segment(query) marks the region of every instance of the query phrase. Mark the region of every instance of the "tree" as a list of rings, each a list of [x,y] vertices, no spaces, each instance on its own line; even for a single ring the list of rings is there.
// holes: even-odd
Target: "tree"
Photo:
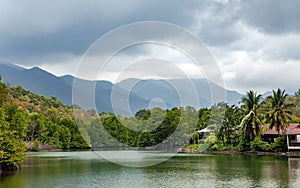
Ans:
[[[197,129],[199,130],[203,129],[208,126],[211,115],[211,110],[207,108],[203,108],[198,111],[199,116]]]
[[[0,107],[3,106],[4,102],[6,101],[7,95],[7,89],[5,84],[3,82],[2,84],[2,79],[0,75]]]
[[[5,172],[9,170],[16,169],[18,165],[19,165],[24,161],[26,152],[26,145],[24,141],[23,141],[26,135],[27,126],[28,118],[24,112],[20,111],[17,107],[13,105],[4,108],[7,96],[7,88],[5,84],[1,82],[1,76],[0,79],[0,174]]]
[[[24,141],[26,134],[27,128],[29,121],[27,114],[20,110],[15,106],[11,105],[6,109],[0,108],[0,172],[2,171],[4,172],[15,169],[24,161],[26,153],[26,145]]]
[[[258,114],[259,102],[261,98],[261,95],[257,95],[255,91],[249,90],[251,91],[247,92],[246,97],[242,97],[242,104],[243,102],[242,108],[244,111],[244,115],[240,124],[240,130],[242,134],[242,139],[247,139],[247,141],[251,141],[257,136],[260,134],[260,125],[262,124],[260,118]]]
[[[138,119],[145,119],[145,120],[149,118],[150,116],[151,115],[149,110],[141,109],[143,110],[138,110],[140,111],[136,112],[135,117]]]
[[[272,129],[274,126],[277,131],[279,136],[280,132],[280,131],[284,131],[287,127],[288,126],[288,122],[292,120],[292,114],[291,109],[293,106],[293,104],[287,102],[288,96],[285,92],[285,90],[278,89],[277,91],[273,91],[273,95],[268,97],[269,102],[268,105],[269,110],[266,116],[266,120],[269,124],[269,128]]]
[[[300,97],[300,90],[299,88],[297,92],[295,92],[295,97]]]
[[[226,109],[222,124],[217,135],[218,139],[220,139],[223,144],[228,145],[234,146],[235,145],[238,143],[238,134],[234,134],[238,131],[240,121],[241,113],[239,108],[233,105],[234,106],[230,106],[226,105]]]

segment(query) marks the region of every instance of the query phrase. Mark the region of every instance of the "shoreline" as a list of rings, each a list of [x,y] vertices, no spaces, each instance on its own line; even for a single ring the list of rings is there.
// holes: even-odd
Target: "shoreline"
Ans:
[[[296,157],[300,157],[300,151],[296,151],[276,152],[272,152],[256,151],[250,150],[252,151],[247,151],[229,150],[223,150],[225,151],[218,150],[212,151],[206,150],[202,150],[191,148],[183,148],[180,153],[188,153],[193,154],[191,153],[198,154],[216,154],[235,155],[248,155],[267,156],[279,156]]]
[[[266,156],[278,156],[295,157],[299,157],[300,159],[300,150],[296,151],[257,151],[251,150],[247,151],[229,150],[217,150],[211,151],[207,150],[203,150],[192,148],[183,148],[177,153],[190,154],[211,154],[230,155],[247,155]],[[44,152],[55,152],[74,151],[93,151],[89,149],[83,149],[65,150],[59,149],[55,148],[57,149],[43,149],[39,151],[27,150],[27,153]]]
[[[60,151],[62,150],[56,147],[57,146],[52,146],[48,144],[39,143],[41,144],[39,144],[37,149],[34,148],[34,142],[30,141],[28,142],[26,142],[27,148],[27,152],[42,152],[46,151],[44,152],[50,151],[48,152],[55,151]]]

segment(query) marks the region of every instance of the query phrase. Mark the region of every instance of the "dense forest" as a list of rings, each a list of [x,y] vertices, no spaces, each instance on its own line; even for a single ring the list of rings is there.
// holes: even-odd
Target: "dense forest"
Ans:
[[[0,173],[8,170],[12,170],[17,168],[19,164],[23,162],[27,150],[39,151],[41,149],[77,149],[90,148],[81,135],[73,116],[72,107],[67,107],[55,98],[48,98],[34,94],[24,89],[20,86],[10,88],[0,81]]]
[[[275,127],[278,132],[285,129],[289,122],[300,122],[300,90],[296,92],[294,96],[288,96],[284,90],[278,89],[273,91],[273,95],[264,99],[253,91],[249,91],[238,106],[230,106],[225,103],[218,103],[209,108],[205,108],[197,110],[191,107],[169,109],[165,110],[158,108],[138,111],[134,117],[123,117],[110,113],[98,113],[93,110],[84,110],[77,105],[66,106],[54,97],[48,98],[30,92],[20,87],[8,87],[1,81],[0,86],[0,172],[17,168],[23,161],[27,150],[34,151],[59,149],[63,150],[76,149],[109,149],[122,148],[174,150],[184,147],[213,150],[260,150],[264,151],[275,150],[284,150],[286,146],[284,138],[276,139],[275,143],[264,142],[259,136],[270,128]],[[197,131],[205,128],[212,131],[208,134]]]

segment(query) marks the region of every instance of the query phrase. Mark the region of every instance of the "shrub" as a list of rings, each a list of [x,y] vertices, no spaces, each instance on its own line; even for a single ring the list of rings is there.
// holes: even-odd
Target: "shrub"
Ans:
[[[239,151],[245,151],[250,150],[250,144],[247,138],[241,135],[239,139],[239,143],[237,147]]]
[[[207,143],[202,143],[204,144],[200,144],[199,149],[202,150],[211,150],[211,145]]]
[[[191,145],[186,145],[185,148],[198,149],[200,148],[200,144],[189,144]]]
[[[260,137],[256,137],[253,141],[250,142],[250,147],[252,150],[261,151],[270,151],[272,148],[272,146],[268,143],[264,141],[262,141]]]
[[[276,138],[274,143],[271,144],[272,149],[287,150],[287,143],[286,136],[281,136]]]
[[[34,141],[34,143],[32,149],[34,151],[40,151],[40,142],[38,140]]]
[[[214,150],[224,151],[227,150],[234,150],[238,148],[235,147],[230,145],[226,145],[221,143],[217,143],[215,144],[211,147],[213,151]]]
[[[203,147],[206,147],[207,150],[217,150],[215,149],[217,148],[213,147],[217,142],[217,138],[213,132],[210,133],[210,134],[204,141]]]

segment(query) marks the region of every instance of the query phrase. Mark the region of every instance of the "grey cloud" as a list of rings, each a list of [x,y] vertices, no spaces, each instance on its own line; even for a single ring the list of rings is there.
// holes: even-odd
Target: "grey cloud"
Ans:
[[[227,45],[241,38],[243,33],[241,31],[238,24],[239,18],[238,13],[239,15],[239,3],[234,2],[230,0],[228,3],[224,3],[212,2],[206,4],[206,9],[197,11],[197,23],[194,24],[199,26],[198,31],[199,35],[208,45],[213,46],[222,46]]]
[[[234,70],[236,73],[236,78],[228,83],[232,87],[236,89],[239,88],[240,91],[247,91],[251,89],[257,90],[261,92],[264,91],[279,88],[287,89],[294,92],[299,89],[299,84],[298,71],[300,67],[299,62],[295,61],[282,61],[280,62],[256,62],[257,65],[253,65],[255,62],[247,63],[238,63],[240,67],[235,66],[231,66],[231,70]]]
[[[257,0],[252,1],[246,1],[243,3],[241,3],[241,11],[240,11],[242,19],[248,24],[258,28],[264,32],[272,34],[280,34],[288,32],[300,32],[300,21],[299,23],[300,13],[299,9],[300,5],[300,1],[296,0],[280,1],[282,0],[263,0],[265,1]]]
[[[242,39],[245,34],[242,27],[242,23],[246,26],[267,34],[276,35],[282,35],[288,33],[300,33],[300,21],[299,23],[300,12],[298,7],[300,7],[300,1],[294,0],[289,1],[271,0],[259,1],[261,0],[248,1],[230,0],[226,3],[208,2],[204,10],[199,10],[197,18],[199,20],[194,25],[200,25],[200,29],[198,31],[199,35],[208,45],[215,46],[225,46]]]
[[[2,9],[6,11],[0,13],[4,16],[0,21],[1,26],[0,29],[1,34],[0,39],[0,54],[2,54],[2,58],[13,59],[17,61],[30,56],[46,56],[47,54],[64,53],[81,54],[97,39],[107,32],[119,26],[139,21],[151,20],[164,21],[186,26],[192,23],[193,17],[192,13],[197,7],[196,2],[192,1],[188,3],[177,1],[128,1],[124,2],[98,1],[84,1],[66,2],[56,1],[46,2],[26,1],[26,3],[2,2]]]
[[[134,22],[147,21],[161,21],[173,23],[191,30],[207,44],[209,48],[216,52],[217,59],[224,60],[220,62],[221,66],[230,65],[238,60],[236,56],[230,57],[232,53],[242,51],[249,56],[248,65],[257,62],[274,62],[274,66],[288,60],[294,60],[296,64],[300,58],[299,54],[300,30],[299,13],[300,1],[294,0],[285,1],[275,0],[253,1],[229,0],[221,3],[209,0],[201,1],[174,1],[170,0],[162,1],[131,0],[127,1],[111,1],[107,0],[97,1],[90,0],[86,1],[15,1],[0,1],[0,61],[4,61],[31,66],[40,64],[47,65],[58,63],[70,65],[77,61],[93,42],[106,33],[120,26]],[[266,85],[273,86],[277,85],[276,81],[276,74],[267,76],[263,71],[250,78],[243,74],[244,66],[240,70],[236,70],[238,78],[242,73],[241,78],[234,83],[236,88],[266,88]],[[148,49],[140,47],[125,51],[128,56],[149,54]],[[291,74],[286,73],[283,85],[297,85],[299,79],[292,77],[286,77]],[[179,40],[182,38],[171,33],[169,33],[169,40]],[[186,48],[198,50],[193,44],[189,43]],[[125,35],[115,40],[118,44]],[[291,71],[285,66],[281,66],[283,70]],[[132,36],[139,38],[139,32]],[[233,65],[231,70],[226,71],[235,71]],[[238,61],[244,61],[243,56]],[[274,83],[269,83],[270,77]],[[291,70],[296,69],[290,65]],[[263,69],[260,65],[257,69]]]
[[[50,54],[67,53],[78,55],[83,54],[94,41],[104,34],[117,27],[134,22],[152,20],[170,22],[190,29],[194,26],[200,25],[198,32],[198,36],[210,46],[216,46],[223,47],[241,39],[244,34],[240,27],[239,23],[242,22],[250,26],[272,34],[287,32],[299,31],[300,23],[298,20],[299,16],[297,9],[300,3],[299,1],[253,1],[243,2],[235,0],[224,3],[220,3],[212,1],[203,1],[199,2],[195,1],[184,2],[180,1],[137,1],[133,0],[124,2],[106,1],[93,1],[28,1],[24,2],[4,1],[0,2],[0,30],[1,34],[0,39],[0,50],[1,58],[7,60],[12,60],[18,63],[24,59],[36,56],[45,57]],[[169,36],[175,38],[177,36]],[[35,64],[39,62],[31,62]]]
[[[122,25],[139,21],[153,20],[169,22],[185,27],[189,28],[200,23],[202,25],[198,34],[208,45],[217,46],[225,46],[242,38],[243,34],[238,25],[239,21],[242,21],[254,28],[258,28],[265,32],[276,33],[299,31],[300,26],[298,9],[300,1],[251,1],[243,2],[235,0],[224,3],[219,3],[211,1],[203,1],[199,2],[195,1],[184,2],[178,1],[138,1],[132,0],[124,2],[104,1],[51,1],[1,2],[0,25],[0,54],[11,58],[35,55],[42,55],[60,53],[72,53],[76,55],[81,54],[98,38],[110,30]],[[200,18],[195,17],[196,11],[200,14],[207,14]]]
[[[222,23],[216,24],[213,22],[209,22],[211,23],[205,23],[205,28],[202,29],[199,33],[199,35],[204,42],[210,46],[223,46],[228,45],[233,42],[240,39],[242,37],[242,33],[237,30],[237,28],[235,24],[230,24]]]

